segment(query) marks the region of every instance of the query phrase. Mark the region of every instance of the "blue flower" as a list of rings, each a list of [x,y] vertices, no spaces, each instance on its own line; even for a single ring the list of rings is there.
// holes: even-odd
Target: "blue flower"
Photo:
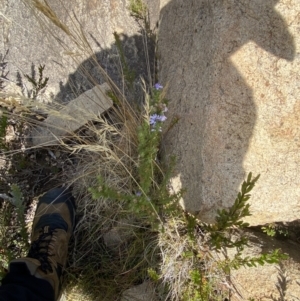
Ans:
[[[157,82],[154,86],[155,89],[158,90],[163,89],[163,86],[158,83]]]
[[[150,122],[149,120],[150,125],[155,126],[157,122],[163,122],[168,118],[164,115],[163,115],[154,114],[150,115]]]
[[[154,126],[158,120],[159,116],[158,114],[152,114],[154,115],[150,115],[150,125],[153,125]]]
[[[168,118],[164,115],[158,115],[157,120],[161,122],[163,122]]]

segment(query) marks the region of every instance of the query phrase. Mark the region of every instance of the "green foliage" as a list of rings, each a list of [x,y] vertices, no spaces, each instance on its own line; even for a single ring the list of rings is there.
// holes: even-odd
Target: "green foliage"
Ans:
[[[190,274],[189,284],[188,282],[187,287],[187,288],[183,296],[183,300],[190,301],[206,301],[210,299],[210,297],[212,290],[211,284],[206,278],[203,274],[200,269],[196,269],[198,270],[191,270],[189,274]]]
[[[7,116],[3,113],[1,117],[0,118],[0,149],[3,150],[7,150],[7,147],[5,143],[6,129],[8,124],[8,120]]]
[[[23,196],[20,189],[17,185],[13,184],[11,188],[12,201],[10,202],[5,201],[3,202],[0,214],[0,281],[6,273],[8,267],[8,263],[13,259],[25,256],[29,248],[28,235],[25,222],[25,217],[24,215],[25,207],[23,203]]]
[[[171,158],[167,172],[164,173],[158,163],[157,157],[161,138],[161,122],[158,122],[154,127],[149,124],[149,117],[141,119],[140,124],[136,129],[137,133],[138,143],[137,148],[138,156],[136,161],[137,167],[136,169],[137,173],[133,176],[135,180],[135,191],[132,193],[120,193],[117,188],[111,187],[105,183],[103,177],[98,177],[98,187],[94,187],[89,189],[94,199],[102,198],[115,200],[121,202],[126,202],[126,209],[134,214],[143,220],[147,219],[154,229],[162,225],[163,216],[172,211],[176,210],[178,202],[183,192],[183,190],[171,196],[168,190],[167,185],[171,176],[172,167],[174,166],[174,158]],[[151,96],[147,98],[148,103],[146,106],[150,110],[145,114],[161,114],[166,105],[166,100],[162,98],[159,91],[153,89]]]
[[[238,249],[242,249],[247,243],[247,238],[243,237],[233,242],[230,235],[228,235],[228,231],[230,232],[233,225],[235,228],[242,229],[248,227],[250,224],[243,222],[243,218],[251,215],[249,209],[250,205],[247,203],[250,198],[250,192],[259,178],[259,175],[252,180],[252,173],[249,173],[247,180],[243,182],[241,189],[233,205],[228,209],[219,210],[216,219],[216,223],[212,225],[206,224],[203,225],[206,231],[210,233],[210,243],[217,251],[224,247],[231,248],[235,247]]]
[[[138,19],[144,19],[146,15],[147,9],[147,7],[145,3],[141,0],[130,0],[129,9],[131,13],[131,15]]]
[[[12,199],[13,197],[13,202],[16,208],[17,218],[18,222],[20,226],[20,234],[24,243],[25,247],[28,248],[29,244],[28,243],[29,239],[26,227],[25,216],[25,206],[23,202],[23,195],[20,189],[16,184],[12,184],[11,189]]]
[[[262,231],[269,236],[272,237],[280,238],[285,239],[289,237],[289,232],[287,228],[281,225],[272,223],[265,226],[261,227]]]
[[[250,215],[250,207],[248,203],[250,196],[250,192],[253,188],[259,177],[252,178],[252,174],[249,173],[247,180],[243,182],[241,189],[234,203],[229,209],[219,210],[215,223],[211,225],[202,223],[194,216],[190,214],[185,214],[187,234],[189,239],[185,250],[182,254],[182,258],[192,263],[193,268],[190,272],[190,277],[186,280],[185,289],[183,295],[185,300],[210,300],[214,290],[213,284],[213,280],[208,280],[201,264],[202,257],[198,250],[197,243],[198,235],[196,229],[200,228],[207,238],[205,245],[210,245],[211,248],[217,251],[224,250],[223,254],[227,254],[226,248],[236,248],[236,252],[232,259],[226,256],[224,260],[218,262],[218,266],[226,275],[230,275],[231,269],[238,269],[241,267],[255,267],[259,265],[270,264],[277,264],[282,260],[287,259],[287,255],[282,253],[278,249],[266,254],[262,254],[257,257],[243,256],[242,252],[248,244],[248,237],[240,231],[249,226],[247,223],[243,222],[243,218]],[[233,234],[239,234],[234,236]]]
[[[262,254],[258,257],[242,257],[242,251],[248,244],[248,238],[244,235],[240,235],[233,239],[232,234],[238,230],[244,229],[249,226],[248,223],[243,222],[242,218],[250,216],[250,205],[247,203],[250,197],[250,191],[254,188],[255,184],[259,178],[259,175],[252,180],[252,173],[249,173],[247,180],[243,182],[241,189],[232,207],[227,210],[219,210],[216,219],[216,223],[212,225],[203,224],[204,228],[209,234],[210,236],[209,242],[214,249],[219,250],[227,248],[236,248],[237,252],[233,259],[226,259],[221,265],[225,272],[229,273],[231,268],[237,269],[242,266],[247,267],[254,267],[258,265],[263,265],[267,263],[278,263],[282,260],[287,258],[286,254],[282,254],[278,249],[268,254]]]
[[[112,100],[114,104],[119,106],[121,103],[119,99],[118,98],[115,93],[114,93],[110,90],[106,92],[106,95]]]
[[[263,232],[267,234],[268,236],[273,237],[276,235],[275,225],[274,224],[270,224],[266,226],[264,226],[261,228]]]
[[[138,155],[139,153],[138,163],[139,185],[144,194],[148,195],[150,191],[153,177],[155,172],[155,159],[157,155],[160,140],[160,136],[158,131],[151,131],[151,129],[148,121],[144,121],[138,129]]]
[[[94,199],[103,198],[125,203],[124,211],[133,213],[141,226],[148,228],[150,233],[170,231],[172,217],[181,220],[181,226],[172,230],[179,236],[179,240],[185,241],[185,246],[182,250],[181,256],[182,266],[186,261],[190,267],[189,276],[185,280],[181,295],[182,300],[209,300],[213,294],[214,288],[213,280],[209,277],[203,264],[203,258],[198,246],[199,234],[198,230],[205,234],[205,245],[217,251],[223,250],[227,248],[236,248],[237,251],[233,258],[226,258],[218,264],[220,270],[229,275],[231,269],[237,269],[241,267],[252,267],[269,263],[277,263],[281,260],[287,258],[278,249],[268,254],[263,254],[257,257],[242,257],[242,251],[248,243],[247,235],[232,235],[250,226],[242,219],[251,215],[249,202],[250,194],[260,176],[253,178],[251,172],[243,183],[233,205],[227,209],[219,210],[214,224],[201,223],[196,217],[183,211],[178,204],[183,193],[183,189],[176,194],[170,194],[168,186],[175,160],[173,157],[168,168],[162,168],[158,160],[161,137],[161,123],[157,117],[155,122],[150,124],[149,119],[154,116],[163,116],[167,103],[158,88],[152,90],[147,100],[145,115],[136,129],[138,141],[137,146],[136,174],[132,175],[135,180],[133,192],[126,193],[115,187],[109,186],[103,177],[98,177],[98,186],[89,189]],[[158,273],[157,266],[147,266],[147,274],[155,283],[164,277]]]
[[[280,251],[281,250],[277,249],[267,254],[261,254],[260,256],[256,257],[248,257],[250,256],[242,257],[242,256],[241,252],[239,252],[235,255],[233,259],[227,259],[219,264],[221,268],[225,271],[225,273],[229,274],[231,269],[238,269],[241,267],[255,267],[260,265],[261,266],[265,265],[266,263],[271,264],[278,264],[283,260],[288,259],[288,256]]]
[[[32,87],[32,89],[28,96],[34,99],[37,97],[41,90],[45,88],[47,85],[49,78],[47,77],[44,78],[43,71],[44,73],[45,65],[39,65],[38,70],[38,74],[39,76],[37,80],[36,78],[36,74],[35,67],[36,66],[32,65],[31,70],[31,76],[30,76],[27,74],[24,75],[27,80],[31,83]]]
[[[149,100],[150,108],[150,114],[162,114],[167,106],[168,105],[168,101],[163,95],[159,89],[151,89],[150,94],[151,92],[151,96]]]
[[[148,268],[148,274],[151,280],[155,281],[153,282],[158,282],[160,277],[159,278],[159,274],[152,268]]]
[[[150,27],[150,23],[148,9],[147,5],[145,4],[143,0],[130,0],[130,3],[128,8],[131,15],[132,16],[140,23],[139,21],[142,21],[141,28],[144,33],[149,37],[151,38],[155,38],[155,34],[153,32]]]
[[[280,237],[288,238],[289,236],[289,232],[287,228],[285,228],[279,229],[281,228],[277,229],[277,236]]]

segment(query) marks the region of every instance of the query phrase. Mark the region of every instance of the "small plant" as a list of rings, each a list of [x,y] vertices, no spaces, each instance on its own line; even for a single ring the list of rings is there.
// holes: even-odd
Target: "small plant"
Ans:
[[[129,10],[134,17],[140,19],[144,19],[146,15],[147,9],[147,7],[145,3],[141,0],[130,0],[129,9]]]
[[[241,220],[246,217],[251,215],[250,210],[249,212],[250,205],[247,203],[250,198],[250,191],[254,188],[255,184],[259,178],[259,175],[252,180],[252,173],[249,173],[247,180],[243,182],[241,189],[232,207],[228,209],[218,210],[216,218],[216,223],[212,225],[205,224],[203,225],[205,230],[210,233],[210,238],[209,242],[216,250],[220,250],[221,248],[228,247],[230,248],[235,247],[239,250],[240,249],[247,244],[247,240],[244,236],[235,241],[232,241],[230,233],[233,227],[240,229],[246,228],[250,225]]]
[[[215,293],[217,286],[217,281],[209,273],[206,266],[211,264],[212,259],[207,259],[205,252],[201,252],[199,246],[205,245],[218,252],[227,248],[236,248],[236,254],[232,257],[215,263],[214,270],[228,275],[231,269],[237,269],[241,267],[251,267],[268,263],[276,263],[287,257],[278,250],[268,254],[263,254],[257,257],[243,257],[242,252],[248,243],[248,238],[239,232],[250,225],[242,220],[251,214],[248,202],[252,190],[260,176],[253,178],[251,172],[243,183],[241,189],[233,205],[227,209],[219,210],[216,218],[216,222],[212,225],[203,223],[194,216],[183,211],[178,203],[184,191],[172,195],[167,188],[172,169],[170,167],[163,174],[158,157],[163,122],[166,120],[167,102],[162,95],[162,88],[161,84],[155,84],[151,92],[146,98],[143,117],[140,121],[140,125],[136,127],[137,135],[137,144],[136,173],[131,175],[135,183],[132,188],[133,193],[125,193],[107,183],[103,177],[98,178],[98,187],[90,188],[94,200],[101,198],[113,200],[124,204],[124,211],[133,213],[140,226],[148,228],[149,233],[157,233],[162,261],[158,266],[145,266],[146,271],[142,274],[147,274],[156,284],[159,280],[166,286],[172,296],[171,299],[194,300],[209,300]]]
[[[167,118],[164,114],[167,110],[165,99],[161,97],[161,89],[163,88],[159,83],[153,87],[151,95],[146,98],[145,113],[136,129],[138,142],[137,149],[137,159],[136,157],[137,167],[136,169],[137,173],[132,177],[137,180],[134,194],[126,194],[118,192],[116,189],[107,185],[102,177],[98,178],[99,187],[90,189],[94,199],[98,199],[100,197],[112,199],[120,202],[126,201],[129,210],[141,217],[147,215],[149,221],[153,226],[161,223],[161,214],[172,209],[171,203],[176,203],[180,198],[182,191],[170,197],[167,187],[168,176],[166,177],[162,172],[157,161],[157,154],[159,150],[159,146],[161,137],[162,125]],[[155,181],[160,178],[161,184]]]
[[[288,257],[287,255],[283,253],[278,249],[275,250],[267,254],[261,254],[260,256],[256,257],[250,257],[248,256],[244,257],[242,256],[242,252],[240,251],[236,253],[233,259],[228,259],[228,258],[222,262],[221,261],[219,265],[225,272],[225,273],[229,274],[231,269],[235,269],[236,270],[240,268],[241,267],[251,267],[262,266],[266,264],[279,264],[282,260],[286,260]]]
[[[249,173],[247,180],[243,182],[241,189],[232,207],[227,210],[219,210],[216,219],[216,223],[213,225],[204,224],[204,229],[208,232],[210,237],[208,241],[214,249],[219,250],[229,248],[236,248],[237,252],[232,259],[227,258],[220,264],[226,273],[229,273],[231,268],[238,269],[241,267],[254,267],[258,265],[263,265],[267,263],[271,264],[278,263],[282,260],[287,259],[286,255],[281,253],[280,250],[275,250],[268,254],[262,254],[258,257],[243,257],[242,252],[247,245],[248,247],[248,238],[243,235],[239,235],[233,240],[232,235],[238,231],[248,227],[250,225],[242,221],[243,218],[251,215],[250,210],[250,205],[247,203],[250,197],[250,193],[259,178],[259,175],[252,180],[252,173]]]
[[[161,277],[170,288],[174,300],[214,300],[220,299],[220,294],[218,288],[218,278],[224,277],[226,280],[232,269],[238,269],[241,267],[254,267],[258,265],[271,264],[276,264],[288,257],[278,250],[255,257],[243,256],[243,250],[248,244],[248,239],[246,235],[241,232],[249,225],[243,221],[243,218],[250,215],[250,207],[248,203],[250,196],[250,192],[254,187],[259,177],[252,178],[252,174],[250,173],[243,183],[240,191],[233,205],[227,209],[219,210],[214,224],[207,224],[203,223],[193,215],[180,212],[180,208],[168,217],[165,224],[164,233],[159,234],[162,240],[160,244],[163,256],[162,271]],[[217,252],[222,254],[227,254],[226,248],[235,248],[236,252],[230,258],[226,255],[224,260],[215,261],[211,251]],[[176,217],[176,223],[172,222]]]
[[[8,265],[11,260],[24,256],[25,256],[28,251],[29,247],[29,239],[25,221],[25,207],[23,203],[23,197],[20,189],[17,185],[13,184],[11,188],[11,197],[10,201],[3,201],[1,206],[0,223],[0,239],[1,243],[0,252],[0,280],[4,277],[7,271]]]
[[[261,227],[262,231],[266,234],[271,237],[281,238],[284,239],[289,237],[289,232],[287,228],[287,227],[284,226],[279,224],[272,223],[265,226]]]
[[[212,291],[211,282],[206,277],[201,270],[197,269],[198,270],[191,270],[190,273],[190,282],[188,285],[183,297],[183,300],[190,301],[206,301],[210,299],[210,296]]]
[[[31,83],[32,87],[31,91],[28,91],[28,97],[31,98],[35,99],[41,91],[43,89],[46,87],[49,79],[48,77],[44,77],[43,73],[45,68],[45,65],[39,65],[38,70],[38,79],[36,79],[36,74],[35,67],[32,63],[31,70],[31,76],[30,76],[27,74],[24,75],[27,80]]]
[[[261,228],[263,232],[267,234],[268,236],[273,237],[276,235],[275,225],[274,224],[270,224],[266,226],[264,226]]]
[[[114,32],[115,44],[118,50],[122,67],[123,76],[126,81],[127,85],[132,89],[133,88],[133,84],[136,77],[135,72],[129,68],[124,52],[124,51],[120,37],[118,33]]]
[[[152,268],[149,268],[148,270],[148,274],[151,280],[155,282],[158,282],[160,277],[159,278],[159,274]]]
[[[0,115],[0,149],[5,151],[6,149],[7,151],[7,147],[5,142],[6,130],[8,123],[8,119],[7,117],[3,112],[1,117]]]
[[[25,215],[25,206],[23,202],[23,195],[20,189],[16,184],[12,184],[11,188],[11,192],[13,203],[16,209],[17,217],[18,222],[20,227],[20,232],[19,232],[22,238],[23,244],[24,242],[24,247],[28,248],[29,246],[29,242],[28,244],[29,238],[28,233],[26,228]]]

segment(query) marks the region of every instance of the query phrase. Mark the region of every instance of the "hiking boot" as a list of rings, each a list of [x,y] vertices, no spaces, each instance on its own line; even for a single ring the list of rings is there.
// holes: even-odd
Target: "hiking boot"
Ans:
[[[40,198],[35,214],[32,228],[31,241],[31,246],[27,257],[11,261],[14,263],[22,262],[26,264],[30,274],[38,278],[44,279],[50,283],[54,290],[55,300],[58,300],[61,292],[61,286],[62,274],[66,264],[67,260],[68,244],[74,228],[75,222],[75,203],[70,191],[65,188],[56,188],[49,191]]]

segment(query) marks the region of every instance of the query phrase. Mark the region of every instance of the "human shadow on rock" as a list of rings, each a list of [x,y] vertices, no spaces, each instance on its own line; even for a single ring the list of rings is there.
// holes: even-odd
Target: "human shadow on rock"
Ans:
[[[75,72],[69,75],[66,85],[61,84],[60,88],[60,92],[56,95],[55,100],[61,103],[67,103],[81,94],[99,84],[111,81],[124,93],[128,100],[139,101],[142,96],[141,79],[145,80],[146,84],[150,82],[149,78],[153,75],[154,65],[154,37],[147,38],[147,48],[145,52],[145,36],[141,35],[130,36],[122,34],[117,36],[120,42],[118,47],[116,42],[109,48],[98,51],[79,65]],[[93,36],[92,38],[97,45],[101,50],[101,46]],[[149,60],[149,66],[146,65]]]
[[[187,210],[198,213],[204,221],[213,222],[217,209],[227,207],[233,203],[241,182],[246,176],[243,163],[253,132],[257,117],[257,109],[254,101],[253,90],[231,59],[232,55],[247,43],[252,42],[270,54],[280,59],[292,61],[295,55],[294,39],[288,30],[288,25],[275,7],[278,1],[272,0],[226,0],[222,1],[216,0],[172,0],[162,9],[158,45],[160,61],[159,66],[159,76],[163,84],[168,83],[169,113],[170,120],[176,114],[179,118],[179,122],[170,128],[164,138],[163,151],[165,155],[175,154],[177,159],[176,174],[179,179],[177,185],[187,190],[184,196],[184,205]]]

